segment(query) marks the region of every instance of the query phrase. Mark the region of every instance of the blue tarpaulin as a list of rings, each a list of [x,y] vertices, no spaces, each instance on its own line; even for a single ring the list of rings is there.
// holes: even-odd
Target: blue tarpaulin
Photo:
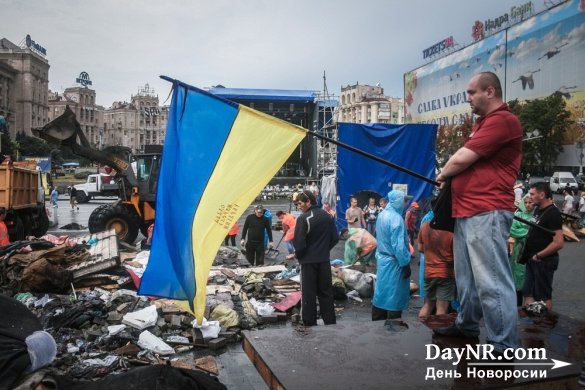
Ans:
[[[339,141],[379,157],[432,179],[435,179],[435,145],[437,125],[423,124],[408,124],[404,125],[388,124],[370,124],[338,123],[338,130]],[[413,200],[419,201],[430,196],[433,190],[433,185],[419,179],[338,146],[338,165],[337,172],[339,201],[337,202],[338,228],[342,229],[346,227],[345,214],[351,196],[363,192],[373,192],[385,197],[394,185],[407,184],[408,195],[413,195]],[[360,203],[360,207],[366,206]]]

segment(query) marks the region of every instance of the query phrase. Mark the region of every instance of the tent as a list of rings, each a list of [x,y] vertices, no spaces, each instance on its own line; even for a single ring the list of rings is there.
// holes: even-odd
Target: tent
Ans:
[[[370,124],[338,123],[338,137],[339,141],[379,157],[427,177],[434,179],[435,175],[435,146],[437,125],[425,124],[407,124],[403,125],[389,124]],[[338,147],[337,188],[338,200],[336,206],[338,230],[342,230],[348,226],[345,220],[345,211],[349,206],[350,197],[358,195],[358,206],[364,207],[368,197],[373,196],[377,199],[382,196],[386,196],[391,189],[403,189],[417,201],[427,198],[432,194],[433,185],[412,176],[350,151],[342,147]]]
[[[62,164],[63,169],[64,168],[75,168],[79,167],[79,163],[77,162],[66,162]]]

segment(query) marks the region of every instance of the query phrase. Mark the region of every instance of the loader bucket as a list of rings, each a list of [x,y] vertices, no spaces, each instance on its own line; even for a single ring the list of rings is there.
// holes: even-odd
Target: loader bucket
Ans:
[[[67,106],[64,113],[47,124],[43,128],[33,130],[35,136],[45,140],[50,143],[58,144],[67,143],[62,141],[76,141],[77,131],[79,124],[76,119],[74,112]]]

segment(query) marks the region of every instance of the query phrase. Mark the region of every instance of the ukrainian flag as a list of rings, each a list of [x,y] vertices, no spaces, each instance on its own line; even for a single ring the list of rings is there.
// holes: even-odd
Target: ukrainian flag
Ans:
[[[156,219],[149,262],[142,279],[138,294],[170,298],[186,302],[201,324],[205,308],[206,288],[209,271],[218,249],[229,230],[261,190],[281,167],[306,135],[304,129],[251,109],[223,99],[179,81],[164,78],[174,83],[157,193],[156,206]]]

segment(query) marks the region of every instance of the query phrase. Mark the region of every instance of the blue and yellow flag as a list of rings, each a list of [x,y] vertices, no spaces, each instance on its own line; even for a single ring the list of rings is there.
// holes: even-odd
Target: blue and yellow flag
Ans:
[[[219,248],[228,231],[243,213],[261,190],[281,167],[306,135],[304,129],[235,103],[219,98],[204,91],[174,80],[174,87],[168,122],[156,200],[156,217],[149,262],[142,279],[138,294],[170,298],[186,302],[181,306],[193,308],[198,324],[202,322],[205,305],[207,280],[211,266]]]

